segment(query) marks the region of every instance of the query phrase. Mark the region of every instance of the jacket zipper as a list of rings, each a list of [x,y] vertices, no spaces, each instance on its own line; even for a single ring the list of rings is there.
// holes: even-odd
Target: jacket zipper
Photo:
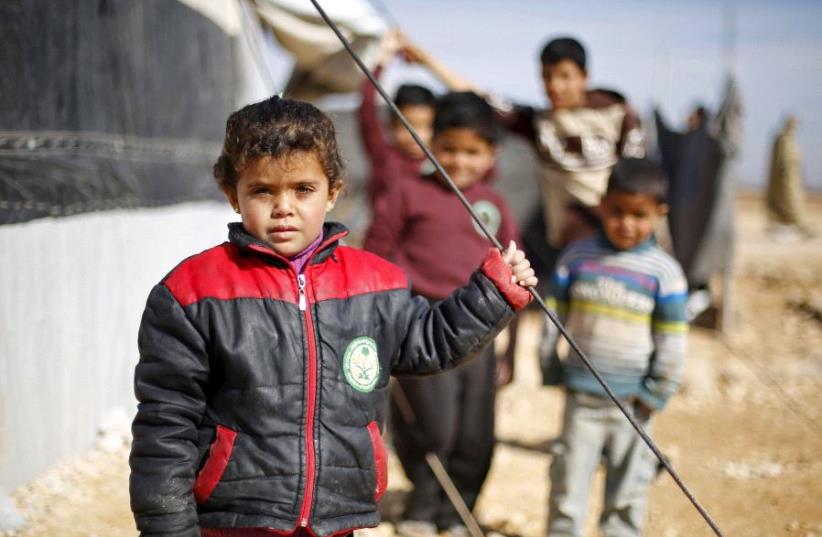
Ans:
[[[308,346],[308,390],[305,440],[306,446],[306,482],[304,496],[298,521],[299,527],[308,528],[314,490],[316,467],[314,444],[314,424],[316,400],[317,363],[316,343],[313,322],[308,304],[306,289],[306,280],[304,274],[297,274],[298,296],[298,307],[303,313]],[[279,259],[294,270],[293,267],[287,259],[273,251],[259,245],[253,244],[248,248]],[[314,257],[328,245],[344,236],[344,234],[339,233],[325,240],[306,261],[306,269]]]
[[[301,311],[306,311],[306,305],[305,282],[305,278],[304,274],[299,274],[297,279],[298,283],[298,306]]]
[[[304,497],[299,516],[299,525],[304,528],[308,527],[311,508],[313,500],[314,485],[316,468],[314,438],[314,424],[316,400],[316,385],[317,367],[316,344],[313,323],[307,302],[306,289],[306,280],[304,274],[299,274],[297,278],[298,288],[298,308],[303,312],[308,346],[308,362],[307,366],[308,388],[305,438],[306,450],[306,480]]]

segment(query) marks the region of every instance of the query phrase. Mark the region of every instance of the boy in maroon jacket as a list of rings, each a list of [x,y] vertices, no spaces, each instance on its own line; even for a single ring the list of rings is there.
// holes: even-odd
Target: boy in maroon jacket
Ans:
[[[474,506],[490,466],[494,442],[495,361],[493,345],[488,345],[474,362],[452,373],[424,379],[400,378],[399,384],[416,414],[421,434],[416,435],[403,420],[398,408],[391,409],[396,449],[407,475],[414,485],[403,520],[397,527],[398,533],[408,536],[435,535],[439,528],[455,534],[465,529],[423,458],[428,451],[439,456],[469,507]],[[390,183],[386,194],[377,200],[373,220],[364,247],[400,265],[409,276],[413,293],[437,303],[466,282],[477,263],[481,261],[490,243],[437,174]],[[432,151],[490,230],[504,245],[518,239],[518,232],[504,199],[484,181],[492,170],[501,133],[494,112],[482,98],[472,92],[446,94],[437,105],[433,128]],[[512,358],[513,336],[507,358]],[[504,377],[510,377],[510,369],[505,368]]]

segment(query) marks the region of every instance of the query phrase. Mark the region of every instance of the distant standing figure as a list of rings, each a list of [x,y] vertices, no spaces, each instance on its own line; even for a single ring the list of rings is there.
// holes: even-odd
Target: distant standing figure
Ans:
[[[787,117],[783,127],[775,139],[771,156],[770,171],[766,200],[770,221],[777,226],[789,226],[803,231],[805,220],[805,195],[801,175],[801,158],[800,151],[795,135],[798,120],[792,115]]]

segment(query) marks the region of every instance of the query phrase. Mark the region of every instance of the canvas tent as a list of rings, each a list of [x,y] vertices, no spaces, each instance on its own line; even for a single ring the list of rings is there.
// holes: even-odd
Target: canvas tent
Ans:
[[[210,167],[220,147],[224,119],[233,108],[240,88],[234,71],[235,38],[201,12],[177,1],[12,0],[0,3],[0,37],[5,53],[0,56],[0,71],[15,75],[0,77],[0,219],[0,427],[0,487],[8,490],[26,481],[59,458],[91,445],[97,424],[111,408],[134,409],[131,378],[136,358],[136,329],[148,289],[183,256],[222,239],[229,216],[210,177]]]
[[[24,482],[61,457],[91,445],[98,424],[108,410],[121,406],[129,416],[134,406],[131,377],[136,360],[136,333],[147,292],[175,263],[191,253],[224,240],[226,222],[233,218],[211,177],[211,166],[219,152],[226,116],[239,105],[266,96],[270,92],[245,29],[244,8],[257,6],[232,0],[11,0],[0,3],[0,70],[8,75],[0,78],[0,222],[0,478],[0,489],[9,490]]]

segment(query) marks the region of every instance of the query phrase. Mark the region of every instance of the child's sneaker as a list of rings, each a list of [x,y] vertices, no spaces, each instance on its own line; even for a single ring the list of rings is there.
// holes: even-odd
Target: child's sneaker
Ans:
[[[437,527],[434,523],[425,521],[415,520],[403,520],[396,523],[395,528],[396,535],[399,537],[438,537]]]

